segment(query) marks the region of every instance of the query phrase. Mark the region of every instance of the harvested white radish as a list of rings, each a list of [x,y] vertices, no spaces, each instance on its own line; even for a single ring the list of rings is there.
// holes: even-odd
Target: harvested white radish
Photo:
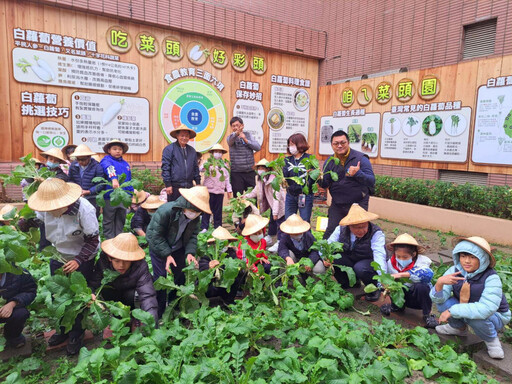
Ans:
[[[195,61],[199,60],[200,58],[203,54],[203,50],[201,50],[201,45],[196,45],[191,49],[189,54],[191,59]]]
[[[123,99],[122,99],[118,102],[116,102],[110,105],[104,113],[102,117],[102,125],[104,126],[108,124],[120,113],[125,100]]]
[[[56,76],[53,70],[48,63],[44,60],[36,56],[34,56],[35,61],[38,66],[46,71],[51,76],[51,80],[55,79],[56,77]]]
[[[436,124],[434,120],[432,120],[431,122],[430,120],[429,127],[429,132],[431,136],[434,136],[436,133],[437,129]]]

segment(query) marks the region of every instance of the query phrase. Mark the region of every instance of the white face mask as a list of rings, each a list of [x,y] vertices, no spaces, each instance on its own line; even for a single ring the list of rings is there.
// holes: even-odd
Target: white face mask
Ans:
[[[254,235],[250,235],[250,239],[255,243],[257,243],[264,237],[262,233]]]
[[[396,259],[397,263],[401,266],[402,269],[405,268],[411,264],[413,260],[412,261],[412,258],[406,260]]]
[[[221,159],[222,157],[222,153],[218,152],[214,152],[213,155],[215,159]]]
[[[257,172],[261,177],[265,171],[260,169],[258,169]]]
[[[186,217],[191,220],[192,220],[198,217],[201,213],[201,212],[196,211],[188,209],[184,209],[183,212]]]
[[[289,152],[293,155],[297,154],[298,151],[296,146],[294,145],[290,145],[289,148]]]

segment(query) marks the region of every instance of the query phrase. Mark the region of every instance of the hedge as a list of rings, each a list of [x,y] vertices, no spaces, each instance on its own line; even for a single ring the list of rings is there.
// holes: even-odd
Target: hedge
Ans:
[[[436,180],[424,180],[408,178],[399,178],[376,175],[376,181],[375,196],[388,199],[413,203],[483,215],[505,219],[512,219],[512,189],[507,186],[495,186],[489,187],[470,184],[457,184]]]

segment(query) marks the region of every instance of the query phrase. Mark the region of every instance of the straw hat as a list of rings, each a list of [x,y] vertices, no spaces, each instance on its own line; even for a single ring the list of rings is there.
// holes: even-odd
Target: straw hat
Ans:
[[[36,165],[45,165],[45,163],[38,159],[34,158]]]
[[[349,225],[354,225],[362,223],[371,221],[377,219],[379,216],[376,214],[367,211],[356,203],[353,203],[347,215],[341,220],[339,224],[344,226]]]
[[[73,144],[69,144],[65,146],[62,149],[62,153],[65,154],[66,154],[68,149],[75,148],[76,151],[77,145]]]
[[[286,219],[280,226],[281,231],[287,234],[294,235],[303,233],[308,231],[311,227],[310,223],[304,221],[298,214],[293,214]]]
[[[256,168],[260,166],[268,167],[268,165],[269,161],[264,158],[259,161],[259,162],[254,165],[254,168]]]
[[[149,195],[148,193],[142,190],[139,191],[135,189],[132,198],[132,204],[141,204],[146,200]]]
[[[219,144],[215,144],[208,152],[219,151],[223,151],[221,152],[226,153],[228,152],[223,146]]]
[[[101,243],[101,249],[108,255],[112,257],[120,260],[129,261],[137,261],[141,260],[145,258],[145,252],[139,245],[136,236],[130,233],[121,233],[114,238],[106,240]]]
[[[0,210],[0,221],[6,221],[11,219],[4,219],[4,217],[3,216],[8,214],[9,213],[14,209],[16,209],[17,208],[10,204],[9,204],[4,205]]]
[[[228,230],[223,227],[219,226],[213,231],[211,235],[212,237],[207,240],[207,243],[214,243],[215,239],[222,240],[234,241],[238,240],[237,238],[230,234]]]
[[[161,198],[157,195],[150,195],[141,205],[142,208],[151,210],[159,208],[162,205],[166,203],[166,202],[159,199]]]
[[[123,154],[128,152],[129,146],[125,143],[121,141],[116,139],[109,142],[103,146],[103,149],[106,154],[108,154],[108,151],[112,145],[118,145],[122,147],[123,149]]]
[[[393,242],[387,244],[386,247],[389,251],[393,251],[394,249],[394,245],[412,245],[417,247],[417,251],[419,255],[425,252],[426,248],[418,244],[418,243],[415,238],[410,235],[406,233],[405,233],[398,236],[397,237]]]
[[[270,220],[261,216],[252,214],[249,214],[245,222],[245,226],[242,232],[243,237],[244,236],[248,236],[253,234],[261,230],[266,227]]]
[[[209,201],[210,197],[207,187],[203,186],[195,186],[191,188],[179,188],[179,192],[185,199],[196,207],[203,212],[208,214],[212,214],[210,207]]]
[[[78,200],[82,193],[82,189],[78,184],[72,183],[67,183],[60,179],[54,178],[48,178],[42,182],[37,191],[30,196],[28,200],[28,205],[33,211],[47,212],[69,206]]]
[[[88,146],[84,144],[81,144],[77,146],[71,157],[77,158],[78,157],[83,157],[92,156],[96,155],[96,153],[91,151],[91,150]]]
[[[102,158],[100,155],[96,154],[94,155],[91,156],[91,157],[98,162],[100,162]]]
[[[170,136],[174,138],[175,140],[177,137],[177,135],[179,131],[188,131],[190,134],[190,139],[194,139],[192,138],[196,137],[196,132],[185,125],[183,124],[182,124],[177,128],[175,129],[170,132]]]
[[[452,243],[454,247],[460,242],[465,240],[478,246],[482,249],[488,254],[490,258],[490,262],[489,266],[492,268],[494,267],[496,263],[496,259],[492,253],[494,249],[490,245],[484,238],[476,236],[466,238],[464,237],[457,237],[452,240]]]
[[[49,150],[41,153],[41,154],[46,160],[48,156],[51,156],[56,158],[61,161],[59,162],[61,163],[65,163],[67,162],[61,150],[57,148],[52,148]]]

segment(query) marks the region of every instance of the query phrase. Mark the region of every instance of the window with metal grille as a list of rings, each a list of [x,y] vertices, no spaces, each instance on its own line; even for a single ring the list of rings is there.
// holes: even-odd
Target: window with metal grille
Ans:
[[[464,35],[462,59],[466,59],[490,55],[494,54],[497,18],[488,20],[464,26]]]

